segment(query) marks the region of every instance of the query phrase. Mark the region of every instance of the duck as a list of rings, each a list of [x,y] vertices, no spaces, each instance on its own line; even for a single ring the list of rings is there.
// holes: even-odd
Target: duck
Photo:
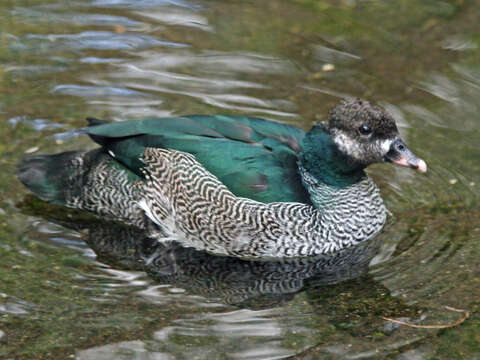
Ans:
[[[214,254],[254,259],[307,257],[329,255],[369,240],[379,234],[386,223],[387,211],[378,188],[364,170],[371,164],[386,162],[414,169],[422,173],[427,171],[426,163],[409,150],[401,138],[393,117],[382,107],[361,99],[344,99],[330,110],[326,120],[315,124],[307,131],[283,123],[252,117],[232,115],[195,115],[110,122],[88,117],[88,126],[77,131],[88,136],[101,147],[88,151],[82,150],[26,157],[18,165],[17,176],[22,183],[43,201],[91,212],[103,218],[116,221],[148,231],[148,235],[160,242],[176,242],[182,245]]]

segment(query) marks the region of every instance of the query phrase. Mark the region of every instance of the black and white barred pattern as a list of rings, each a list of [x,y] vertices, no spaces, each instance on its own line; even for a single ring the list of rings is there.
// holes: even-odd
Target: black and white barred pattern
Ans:
[[[146,164],[146,174],[147,179],[139,205],[150,219],[160,227],[165,235],[164,240],[175,240],[185,245],[219,254],[249,257],[289,257],[308,256],[332,253],[371,238],[381,230],[386,220],[386,211],[377,187],[368,177],[348,187],[340,189],[316,182],[304,169],[300,169],[313,201],[319,208],[299,203],[274,203],[266,204],[235,196],[214,176],[201,166],[192,155],[177,151],[150,148],[145,151],[143,160]]]
[[[143,211],[137,205],[140,198],[140,194],[144,184],[141,180],[131,181],[128,177],[126,171],[121,168],[112,157],[100,150],[88,152],[79,152],[69,162],[69,175],[66,180],[65,189],[66,206],[81,209],[95,213],[106,219],[118,221],[144,229],[147,225]]]
[[[121,167],[111,155],[98,151],[79,153],[70,162],[70,170],[66,188],[67,206],[94,212],[105,218],[112,219],[147,230],[160,241],[177,241],[183,245],[218,254],[255,258],[312,256],[322,254],[330,254],[373,237],[382,229],[386,219],[386,210],[377,187],[368,177],[348,187],[339,189],[316,181],[306,170],[300,167],[301,174],[315,206],[298,203],[274,203],[266,204],[236,196],[212,174],[196,161],[193,155],[178,151],[153,148],[146,148],[142,159],[145,164],[145,180],[129,177],[126,170]]]

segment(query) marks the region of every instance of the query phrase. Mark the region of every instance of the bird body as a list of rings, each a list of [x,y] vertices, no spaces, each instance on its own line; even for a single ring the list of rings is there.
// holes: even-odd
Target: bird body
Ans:
[[[332,110],[328,123],[317,125],[308,132],[285,125],[264,120],[244,117],[196,116],[105,124],[97,120],[90,120],[91,126],[82,130],[103,147],[89,152],[75,152],[29,157],[20,164],[19,179],[41,198],[70,207],[78,208],[148,230],[158,241],[176,241],[184,245],[218,254],[252,258],[293,257],[329,254],[371,238],[380,232],[386,221],[386,210],[377,187],[362,169],[372,163],[387,160],[427,170],[423,160],[418,159],[405,148],[396,150],[398,133],[392,119],[380,108],[357,100],[342,103]],[[375,132],[363,133],[367,127],[373,127]],[[358,126],[366,128],[359,133]]]

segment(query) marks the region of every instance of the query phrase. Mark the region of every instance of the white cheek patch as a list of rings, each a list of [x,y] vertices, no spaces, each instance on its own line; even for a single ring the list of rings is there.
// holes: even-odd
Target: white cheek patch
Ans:
[[[390,149],[391,145],[393,141],[393,139],[384,139],[379,141],[380,145],[381,148],[384,154],[388,153]]]
[[[342,131],[337,130],[334,134],[333,139],[340,151],[350,156],[354,159],[360,162],[370,161],[378,161],[389,152],[394,139],[370,140],[369,144],[360,143],[348,136]]]
[[[334,135],[333,139],[336,145],[338,146],[339,150],[355,159],[355,160],[362,161],[363,156],[363,152],[361,147],[359,143],[353,140],[344,133],[338,130]]]

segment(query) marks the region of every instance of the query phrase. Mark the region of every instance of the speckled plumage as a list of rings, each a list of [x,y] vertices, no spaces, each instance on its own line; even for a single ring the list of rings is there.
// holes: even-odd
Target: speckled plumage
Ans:
[[[218,254],[255,258],[312,256],[332,253],[370,239],[380,232],[386,220],[386,210],[377,187],[363,170],[367,165],[399,157],[390,146],[399,138],[393,119],[380,108],[372,107],[367,101],[343,101],[330,114],[329,123],[316,126],[306,134],[284,125],[249,118],[231,117],[189,117],[165,119],[180,124],[165,125],[165,134],[161,131],[163,119],[95,126],[85,131],[103,147],[93,151],[34,156],[20,163],[19,178],[41,198],[71,207],[85,210],[144,229],[161,242],[176,241],[184,245]],[[287,198],[301,199],[308,197],[307,203],[281,201],[261,202],[254,199],[282,199],[282,195],[271,191],[283,185],[288,192]],[[219,165],[205,156],[210,149],[219,146],[225,149],[226,162]],[[372,127],[372,133],[365,134],[356,130],[366,124]],[[235,194],[229,188],[237,176],[240,186]],[[273,164],[275,171],[261,170],[263,164]],[[225,184],[207,169],[218,172]],[[228,171],[229,161],[234,170],[232,178]],[[62,171],[54,173],[60,159]],[[184,152],[182,148],[189,148],[195,155]],[[252,198],[239,197],[240,192]],[[177,149],[165,149],[164,144]],[[242,177],[242,168],[248,176]]]

